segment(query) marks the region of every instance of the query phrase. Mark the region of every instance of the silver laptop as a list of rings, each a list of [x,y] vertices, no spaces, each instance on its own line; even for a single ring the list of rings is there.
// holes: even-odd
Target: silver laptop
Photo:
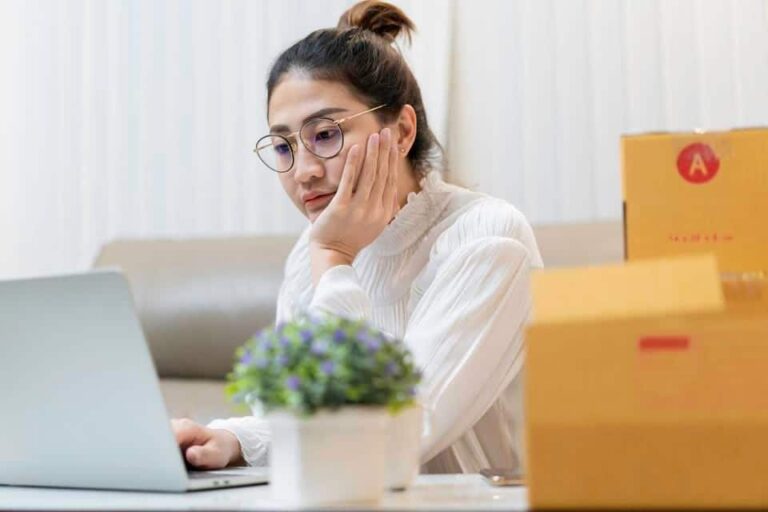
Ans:
[[[241,468],[207,472],[188,473],[170,426],[153,363],[137,318],[127,281],[119,271],[109,270],[62,276],[0,281],[0,484],[15,485],[164,491],[176,492],[266,483],[267,468]]]

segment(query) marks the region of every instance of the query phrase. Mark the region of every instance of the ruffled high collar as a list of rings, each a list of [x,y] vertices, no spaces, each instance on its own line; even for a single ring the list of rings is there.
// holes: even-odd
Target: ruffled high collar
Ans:
[[[446,206],[452,193],[451,186],[443,181],[440,172],[432,170],[419,180],[420,192],[410,192],[407,197],[407,201],[395,218],[383,231],[379,236],[367,249],[372,253],[382,255],[391,255],[401,252],[414,243],[432,226]]]

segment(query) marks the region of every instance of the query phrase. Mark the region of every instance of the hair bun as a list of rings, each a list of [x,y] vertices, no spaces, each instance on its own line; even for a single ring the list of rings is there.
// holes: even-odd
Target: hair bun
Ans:
[[[372,0],[365,0],[356,4],[345,12],[340,18],[336,28],[343,29],[356,27],[373,32],[392,43],[402,32],[410,44],[412,34],[415,30],[415,25],[404,13],[401,9],[387,2]]]

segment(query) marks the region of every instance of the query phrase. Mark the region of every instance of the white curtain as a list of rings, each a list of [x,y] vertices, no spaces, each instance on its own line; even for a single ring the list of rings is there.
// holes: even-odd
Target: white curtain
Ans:
[[[110,239],[130,237],[179,237],[298,232],[305,222],[282,192],[276,177],[259,168],[250,150],[256,138],[265,131],[265,80],[271,63],[283,49],[316,28],[333,26],[352,0],[197,0],[13,0],[0,3],[0,256],[0,278],[87,269],[100,246]],[[624,132],[768,125],[768,18],[765,0],[397,0],[420,30],[406,54],[421,85],[431,125],[448,149],[453,174],[459,181],[514,202],[535,223],[618,219],[620,210],[619,135]]]
[[[558,223],[621,218],[620,134],[652,131],[713,130],[742,126],[768,126],[768,3],[764,0],[530,0],[485,2],[456,2],[449,139],[453,165],[463,181],[512,201],[535,223]]]
[[[251,150],[257,137],[266,132],[265,83],[270,64],[283,49],[315,29],[334,25],[353,0],[282,1],[18,0],[3,4],[0,29],[3,38],[2,123],[2,162],[0,184],[0,277],[87,269],[101,245],[114,238],[216,236],[300,231],[306,222],[283,193],[275,175],[259,167]],[[427,23],[425,18],[439,20],[451,14],[449,2],[399,2],[420,26],[419,40],[409,56],[426,74],[422,84],[438,125],[445,126],[447,55],[429,50],[444,47],[449,35],[442,24]]]

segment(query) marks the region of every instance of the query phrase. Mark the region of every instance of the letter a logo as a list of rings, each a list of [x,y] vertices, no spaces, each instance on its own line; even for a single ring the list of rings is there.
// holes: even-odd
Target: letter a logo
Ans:
[[[694,184],[703,184],[713,179],[719,170],[720,164],[719,160],[710,146],[702,143],[694,143],[685,147],[678,156],[677,163],[677,169],[682,178],[688,182]]]

